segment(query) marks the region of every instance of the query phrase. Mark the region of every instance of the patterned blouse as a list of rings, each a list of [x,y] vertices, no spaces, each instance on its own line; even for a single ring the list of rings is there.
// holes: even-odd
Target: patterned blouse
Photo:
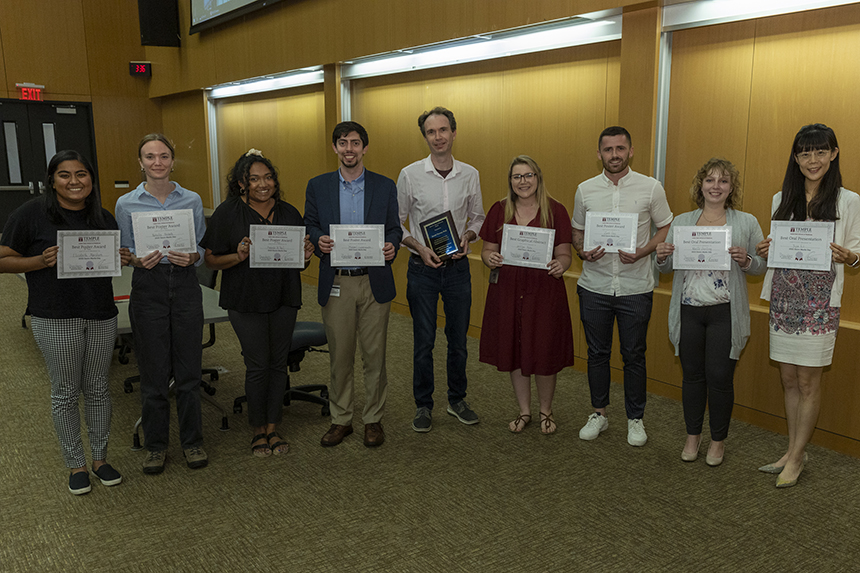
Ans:
[[[682,293],[681,305],[698,306],[711,306],[730,302],[729,281],[729,271],[711,270],[693,270],[685,272]]]

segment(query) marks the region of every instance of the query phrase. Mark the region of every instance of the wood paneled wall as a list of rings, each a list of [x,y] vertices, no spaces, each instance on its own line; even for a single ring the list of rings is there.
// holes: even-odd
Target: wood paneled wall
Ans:
[[[137,143],[144,133],[161,130],[161,112],[159,103],[148,98],[148,80],[128,76],[128,61],[145,60],[145,50],[140,44],[136,2],[106,0],[44,0],[37,3],[26,0],[3,0],[0,4],[0,73],[2,96],[16,99],[19,95],[14,83],[29,82],[46,85],[44,99],[49,100],[92,102],[96,149],[103,203],[106,208],[113,210],[117,198],[127,190],[114,188],[114,181],[127,180],[132,186],[140,181],[137,159]]]
[[[349,2],[345,0],[284,1],[208,31],[189,36],[190,15],[186,5],[180,11],[180,27],[183,49],[148,47],[147,54],[154,68],[151,96],[155,97],[286,70],[345,61],[353,58],[563,18],[595,11],[637,4],[642,0],[533,0],[529,2],[500,2],[496,0],[409,0],[375,0],[371,2]]]
[[[61,96],[89,94],[90,89],[83,5],[81,1],[48,0],[35,7],[33,2],[25,0],[4,0],[0,5],[0,32],[2,36],[7,74],[7,82],[5,88],[13,97],[17,97],[15,83],[28,82],[45,85],[46,99],[67,99]]]
[[[549,193],[571,210],[577,183],[600,172],[600,164],[596,155],[598,135],[604,127],[617,119],[617,108],[609,108],[607,102],[617,101],[620,42],[609,42],[449,68],[354,81],[352,85],[353,118],[367,128],[371,142],[365,160],[366,167],[396,180],[403,167],[428,155],[429,151],[417,125],[417,118],[425,110],[441,105],[454,111],[458,126],[454,152],[456,158],[479,169],[485,210],[507,194],[507,172],[511,158],[521,154],[531,155],[540,164]],[[487,284],[484,280],[473,289],[472,326],[480,327],[483,311],[483,299]],[[406,253],[395,262],[398,292],[396,302],[406,305],[405,292]],[[473,262],[473,275],[483,276],[480,259]]]

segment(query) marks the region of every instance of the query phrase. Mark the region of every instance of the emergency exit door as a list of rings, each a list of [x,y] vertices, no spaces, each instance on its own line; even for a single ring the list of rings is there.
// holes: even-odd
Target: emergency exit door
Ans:
[[[0,99],[0,233],[11,212],[30,199],[44,193],[44,181],[48,163],[57,150],[75,149],[89,159],[97,173],[91,107],[90,103],[50,102],[26,102]]]

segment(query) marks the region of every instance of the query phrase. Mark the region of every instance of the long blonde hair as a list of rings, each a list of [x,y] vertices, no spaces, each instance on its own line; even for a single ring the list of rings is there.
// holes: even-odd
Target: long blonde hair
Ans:
[[[510,165],[508,175],[508,183],[509,189],[507,197],[505,201],[505,207],[504,222],[509,223],[515,219],[515,205],[518,198],[513,189],[511,178],[513,168],[517,165],[526,165],[536,176],[538,180],[537,184],[536,197],[538,203],[540,216],[540,226],[544,228],[551,228],[553,225],[553,215],[550,201],[551,197],[544,183],[541,170],[535,160],[526,155],[519,155],[513,159]]]

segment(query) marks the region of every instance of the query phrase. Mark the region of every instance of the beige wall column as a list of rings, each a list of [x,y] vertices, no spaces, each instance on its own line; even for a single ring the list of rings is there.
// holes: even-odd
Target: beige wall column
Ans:
[[[619,106],[619,124],[629,130],[633,138],[635,154],[633,165],[637,172],[653,176],[654,154],[653,145],[656,127],[659,46],[662,23],[661,16],[662,10],[656,1],[624,8],[623,16],[621,50],[620,93]]]
[[[173,141],[176,149],[176,159],[172,178],[186,188],[198,193],[201,197],[204,208],[213,208],[211,173],[209,151],[207,105],[206,94],[201,89],[163,99],[165,103],[162,114],[164,134]]]
[[[324,77],[325,121],[325,141],[329,141],[330,135],[333,131],[336,125],[342,120],[341,73],[341,64],[337,63],[327,64],[323,66]],[[337,157],[332,153],[328,154],[327,164],[332,171],[338,168]]]

